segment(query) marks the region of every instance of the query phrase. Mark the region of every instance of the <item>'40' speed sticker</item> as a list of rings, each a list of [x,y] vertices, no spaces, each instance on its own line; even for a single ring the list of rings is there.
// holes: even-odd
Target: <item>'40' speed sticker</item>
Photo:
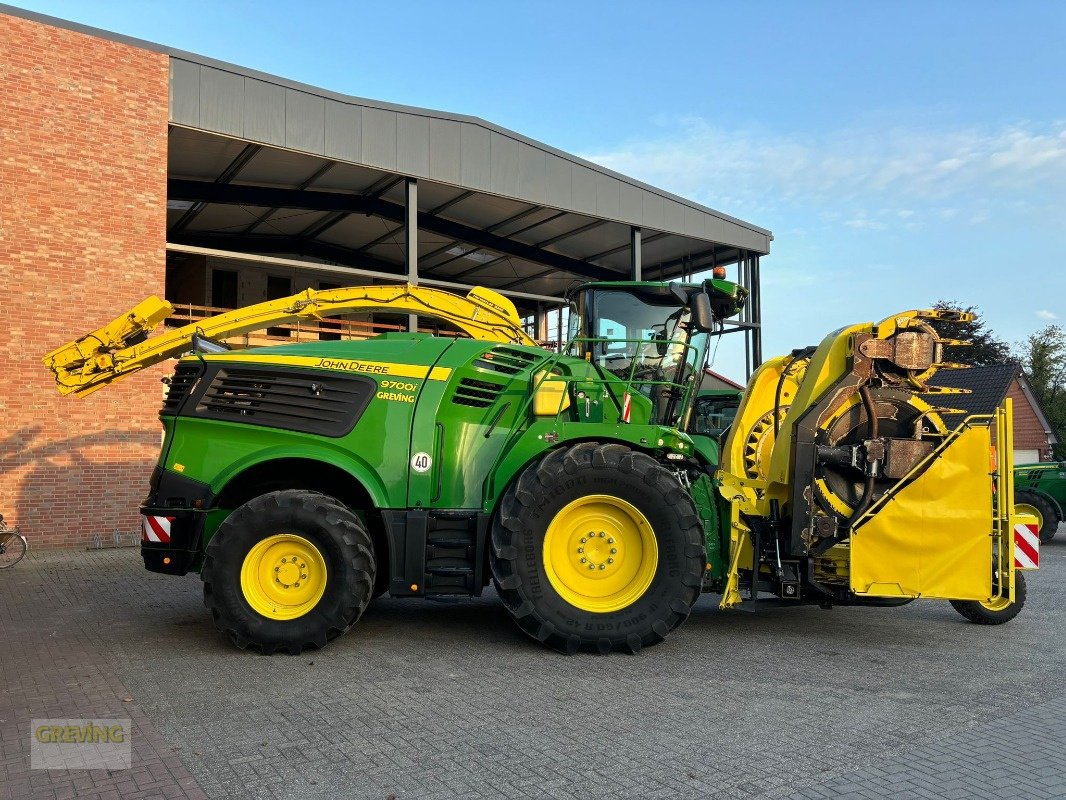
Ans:
[[[428,453],[424,452],[418,452],[412,456],[410,463],[413,470],[418,473],[424,473],[430,470],[432,463],[432,459]]]

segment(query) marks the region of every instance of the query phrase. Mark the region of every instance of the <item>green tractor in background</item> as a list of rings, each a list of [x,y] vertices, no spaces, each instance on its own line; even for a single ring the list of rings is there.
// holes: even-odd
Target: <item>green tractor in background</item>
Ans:
[[[1049,543],[1056,536],[1059,524],[1063,521],[1064,515],[1063,510],[1066,505],[1066,462],[1044,462],[1030,464],[1014,465],[1014,482],[1016,506],[1038,519],[1040,543]]]

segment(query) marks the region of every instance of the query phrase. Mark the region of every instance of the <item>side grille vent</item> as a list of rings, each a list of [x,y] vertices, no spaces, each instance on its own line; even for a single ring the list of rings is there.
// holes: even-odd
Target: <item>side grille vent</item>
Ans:
[[[505,386],[493,382],[483,381],[470,378],[463,378],[459,383],[452,399],[455,404],[482,408],[491,406],[500,395]]]
[[[376,385],[372,380],[356,376],[339,376],[283,370],[273,371],[232,368],[220,368],[199,398],[195,412],[196,416],[228,421],[236,421],[328,436],[341,436],[350,431],[370,400]]]
[[[201,369],[199,364],[185,364],[179,363],[173,375],[170,380],[165,401],[160,412],[161,415],[172,415],[176,414],[182,403],[196,382]]]
[[[514,375],[532,366],[542,360],[535,353],[506,347],[496,347],[474,362],[474,366],[482,369],[489,370],[508,375]]]

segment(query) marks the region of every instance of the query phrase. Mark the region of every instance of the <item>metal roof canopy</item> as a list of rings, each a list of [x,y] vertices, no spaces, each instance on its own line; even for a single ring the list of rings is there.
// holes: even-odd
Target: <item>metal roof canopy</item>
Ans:
[[[383,278],[484,285],[515,296],[520,308],[531,308],[532,298],[558,299],[570,285],[587,280],[682,278],[718,265],[739,264],[738,277],[753,293],[739,327],[748,331],[749,367],[759,362],[759,257],[769,252],[772,235],[767,230],[648,185],[474,117],[386,103],[334,93],[204,57],[2,5],[6,13],[163,53],[170,57],[170,117],[167,240],[176,245],[301,259],[377,273]]]

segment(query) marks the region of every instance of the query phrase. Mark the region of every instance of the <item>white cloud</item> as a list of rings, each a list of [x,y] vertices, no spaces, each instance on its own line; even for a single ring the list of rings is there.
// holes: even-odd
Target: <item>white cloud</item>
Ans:
[[[658,138],[630,143],[587,156],[590,160],[706,203],[743,212],[788,202],[830,204],[838,207],[873,202],[885,207],[884,214],[906,217],[915,214],[916,204],[933,206],[943,219],[958,213],[947,201],[953,199],[962,206],[986,201],[999,205],[1045,188],[1062,201],[1061,187],[1066,184],[1066,121],[1045,125],[1023,124],[996,129],[850,128],[819,136],[783,135],[760,131],[727,130],[700,119],[679,120]],[[853,212],[847,215],[856,223],[862,218]]]
[[[1048,310],[1042,310],[1035,311],[1036,316],[1041,319],[1050,321],[1057,320],[1058,316],[1054,313]]]

